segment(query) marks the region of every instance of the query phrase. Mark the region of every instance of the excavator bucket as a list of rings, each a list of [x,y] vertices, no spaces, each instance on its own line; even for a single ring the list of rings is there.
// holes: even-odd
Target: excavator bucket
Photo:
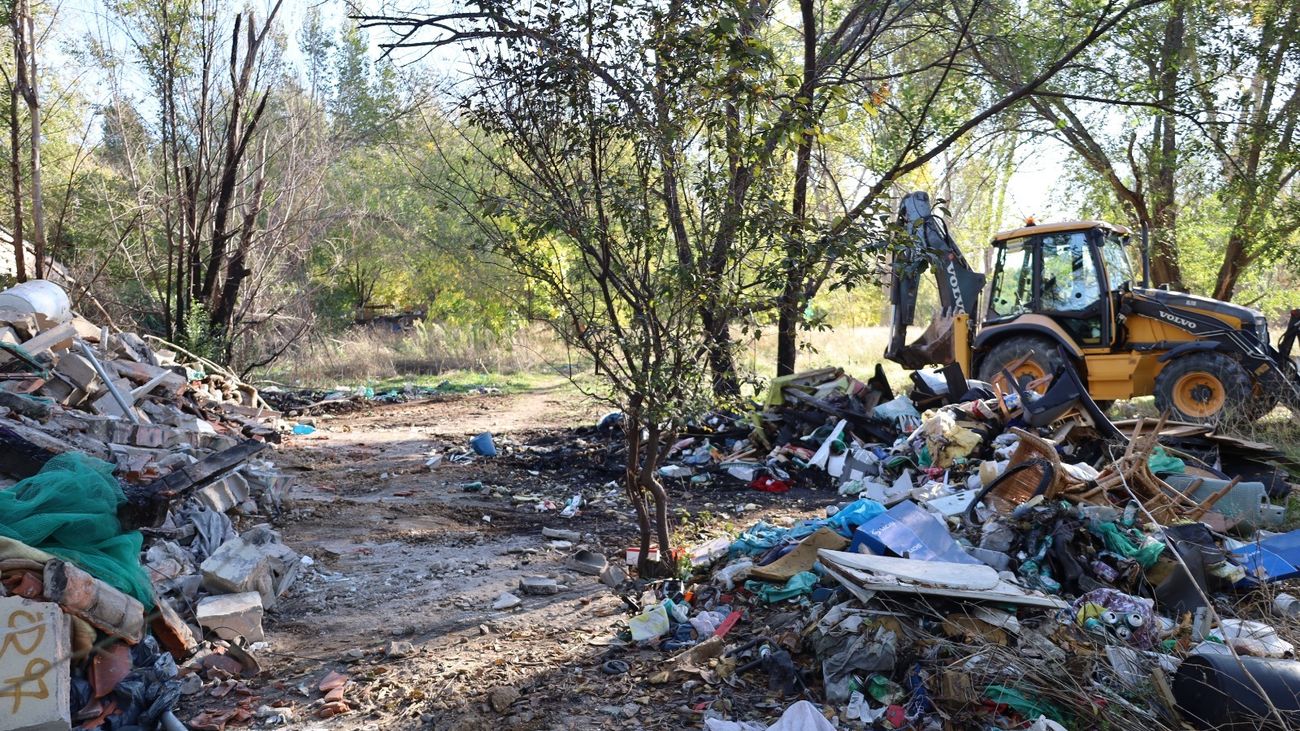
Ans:
[[[970,361],[969,350],[972,331],[972,318],[978,311],[984,277],[969,266],[941,216],[934,215],[928,194],[918,191],[905,196],[900,206],[899,221],[914,242],[894,253],[890,285],[891,331],[885,357],[911,369],[918,369],[930,364],[941,365],[957,362],[969,373]],[[906,344],[907,329],[914,321],[921,275],[932,267],[938,287],[940,311],[916,342]]]
[[[931,364],[941,364],[953,362],[953,316],[941,314],[933,319],[917,340],[909,344],[904,343],[896,350],[892,348],[886,352],[886,357],[914,371]]]

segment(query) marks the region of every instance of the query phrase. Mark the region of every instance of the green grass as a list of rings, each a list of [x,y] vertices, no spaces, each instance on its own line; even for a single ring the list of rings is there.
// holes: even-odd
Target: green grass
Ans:
[[[1286,497],[1285,504],[1286,510],[1284,515],[1283,524],[1276,529],[1280,532],[1288,532],[1300,527],[1300,495],[1293,494]]]

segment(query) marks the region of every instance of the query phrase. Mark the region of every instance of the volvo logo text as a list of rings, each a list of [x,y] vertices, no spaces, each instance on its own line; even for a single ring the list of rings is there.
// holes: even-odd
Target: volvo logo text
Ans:
[[[950,257],[945,263],[949,280],[949,284],[954,296],[954,302],[956,311],[961,312],[967,312],[958,277],[955,267]]]
[[[1165,311],[1159,311],[1159,316],[1164,319],[1185,329],[1190,330],[1196,330],[1198,326],[1195,322],[1175,315]]]

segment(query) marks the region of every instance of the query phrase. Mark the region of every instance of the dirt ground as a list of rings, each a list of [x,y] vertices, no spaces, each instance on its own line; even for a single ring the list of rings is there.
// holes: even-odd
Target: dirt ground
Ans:
[[[737,708],[754,718],[773,718],[791,701],[767,697],[766,687],[714,687],[696,681],[655,686],[646,682],[666,653],[626,646],[615,638],[628,617],[621,599],[594,578],[564,568],[569,551],[549,547],[540,530],[546,526],[581,532],[583,544],[619,560],[636,535],[628,504],[612,481],[620,476],[622,455],[612,454],[620,437],[597,435],[591,427],[604,410],[561,386],[522,394],[391,405],[317,420],[316,434],[289,438],[277,451],[276,463],[295,474],[295,485],[277,526],[287,544],[314,560],[265,621],[268,646],[256,652],[265,672],[246,683],[253,696],[243,699],[250,709],[292,708],[286,729],[671,729],[699,727],[701,710]],[[732,487],[677,487],[675,529],[687,540],[747,526],[760,518],[779,521],[804,517],[836,500],[832,490],[796,491],[777,497]],[[347,675],[350,712],[321,720],[319,681],[331,670]],[[465,448],[469,436],[493,431],[503,455],[460,464],[445,457]],[[549,597],[523,594],[518,585],[527,575],[557,578],[562,591]],[[567,497],[581,492],[588,502],[579,515],[568,520],[558,515]],[[218,707],[236,698],[187,697],[187,710]],[[518,608],[494,612],[492,603],[507,590],[523,599]],[[601,668],[611,658],[627,662],[631,672],[611,674]],[[539,512],[537,498],[552,500],[556,508]],[[425,466],[432,453],[445,455],[436,467]]]

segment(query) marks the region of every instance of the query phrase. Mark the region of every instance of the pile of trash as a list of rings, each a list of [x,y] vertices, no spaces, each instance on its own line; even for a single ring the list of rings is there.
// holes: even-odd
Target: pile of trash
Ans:
[[[689,479],[692,484],[707,484],[722,476],[735,479],[763,492],[785,492],[801,480],[815,486],[825,483],[825,475],[838,479],[852,456],[845,449],[854,437],[872,443],[888,444],[918,423],[921,415],[907,395],[895,397],[881,367],[866,384],[833,367],[773,379],[763,408],[750,414],[716,413],[696,424],[672,449],[659,475],[668,478]]]
[[[687,550],[689,570],[662,582],[630,579],[617,585],[630,617],[618,640],[625,653],[664,652],[644,674],[649,683],[679,685],[708,730],[768,729],[729,698],[738,687],[761,687],[778,696],[813,699],[821,708],[809,716],[807,699],[772,728],[1284,728],[1300,722],[1299,599],[1280,591],[1282,581],[1300,577],[1300,531],[1280,532],[1286,510],[1270,501],[1291,492],[1289,461],[1269,445],[1217,434],[1211,426],[1157,419],[1110,422],[1068,366],[1054,374],[1042,393],[965,379],[958,369],[914,374],[911,395],[895,396],[880,372],[866,385],[835,369],[778,379],[762,412],[716,425],[712,436],[697,436],[678,445],[678,463],[700,476],[725,472],[757,489],[783,489],[802,478],[814,485],[831,482],[844,500],[820,517],[785,525],[763,522]]]
[[[328,390],[305,388],[293,388],[277,385],[268,385],[260,390],[261,396],[285,416],[291,418],[308,417],[326,414],[346,414],[380,404],[395,404],[434,399],[457,393],[448,380],[431,387],[408,384],[376,390],[373,386],[337,387]],[[464,392],[485,395],[495,395],[501,393],[501,388],[482,386]]]
[[[268,443],[278,442],[285,425],[255,389],[218,366],[161,341],[101,327],[72,312],[66,292],[48,281],[30,281],[0,293],[0,628],[0,696],[17,724],[5,728],[181,728],[172,712],[179,698],[211,686],[230,693],[258,664],[252,653],[263,640],[262,619],[310,561],[283,544],[268,522],[277,516],[290,481],[265,456]],[[220,717],[191,720],[192,728],[216,728],[254,713],[241,705]]]

